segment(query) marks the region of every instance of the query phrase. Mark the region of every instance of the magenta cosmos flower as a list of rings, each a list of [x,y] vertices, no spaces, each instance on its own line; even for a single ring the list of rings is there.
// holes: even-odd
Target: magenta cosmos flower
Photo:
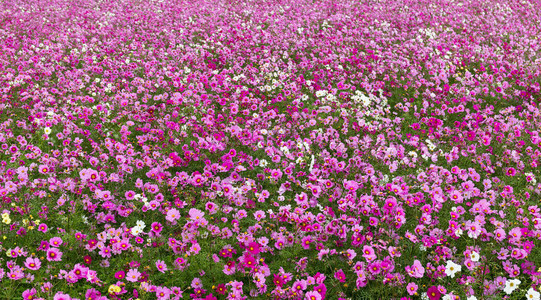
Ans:
[[[125,272],[121,270],[122,271],[117,271],[115,274],[115,278],[121,280],[125,278],[126,276]]]
[[[258,254],[260,251],[260,247],[258,243],[256,242],[250,242],[247,248],[248,251],[252,254]]]
[[[248,254],[245,255],[244,264],[245,266],[253,269],[256,265],[256,261],[254,257]]]
[[[342,283],[344,283],[346,281],[346,277],[345,274],[342,269],[341,269],[337,271],[334,275],[335,278]]]
[[[431,286],[427,291],[427,295],[430,300],[438,300],[441,298],[441,294],[437,286]]]
[[[157,234],[158,234],[162,231],[163,227],[161,223],[157,222],[153,222],[151,225],[151,227],[152,231],[156,233]]]
[[[511,168],[508,168],[506,173],[508,177],[509,176],[515,176],[516,174],[516,170],[514,168],[510,167]]]
[[[38,227],[38,231],[43,232],[43,233],[47,232],[48,228],[48,227],[45,223],[41,223]]]

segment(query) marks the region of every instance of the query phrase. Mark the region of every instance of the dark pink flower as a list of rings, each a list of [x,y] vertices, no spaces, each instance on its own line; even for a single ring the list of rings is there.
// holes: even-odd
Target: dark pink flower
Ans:
[[[441,298],[441,294],[437,286],[431,286],[427,291],[427,295],[430,300],[438,300]]]
[[[346,281],[346,277],[345,274],[342,269],[340,269],[336,272],[335,272],[334,276],[339,282],[343,283]]]

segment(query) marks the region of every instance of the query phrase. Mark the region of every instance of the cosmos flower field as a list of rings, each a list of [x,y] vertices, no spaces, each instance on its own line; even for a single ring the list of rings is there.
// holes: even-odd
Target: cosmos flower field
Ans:
[[[0,2],[0,299],[52,299],[56,300],[155,299],[540,299],[541,273],[541,84],[541,3],[533,1],[286,0],[278,1],[7,0]]]

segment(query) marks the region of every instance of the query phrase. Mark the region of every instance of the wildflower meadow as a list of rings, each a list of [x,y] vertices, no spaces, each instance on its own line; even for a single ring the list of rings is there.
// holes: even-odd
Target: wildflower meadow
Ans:
[[[0,299],[66,300],[229,299],[357,299],[368,300],[541,299],[541,5],[540,1],[496,0],[94,0],[2,0],[0,8]]]

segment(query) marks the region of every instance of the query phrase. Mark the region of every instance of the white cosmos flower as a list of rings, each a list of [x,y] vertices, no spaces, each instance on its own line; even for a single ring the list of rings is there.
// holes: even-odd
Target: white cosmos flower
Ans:
[[[526,299],[531,300],[540,300],[541,298],[541,297],[540,293],[536,291],[531,287],[530,288],[527,292],[526,297]]]
[[[452,278],[454,278],[456,273],[461,271],[461,265],[459,265],[448,259],[445,272],[447,276],[449,276]]]
[[[144,229],[146,226],[144,221],[140,220],[139,219],[136,223],[136,225],[142,229]]]
[[[316,92],[316,96],[318,97],[322,97],[326,96],[328,92],[325,90],[319,90]]]
[[[472,252],[470,255],[470,259],[474,262],[480,261],[479,260],[480,256],[479,255],[477,252],[473,251]]]
[[[517,279],[513,279],[511,280],[507,280],[505,285],[504,292],[508,294],[508,295],[512,293],[515,289],[517,289],[521,282],[521,281]]]
[[[52,132],[50,127],[45,127],[44,130],[45,134],[48,135]]]
[[[368,97],[364,95],[362,95],[360,96],[362,103],[363,101],[363,106],[366,107],[370,105],[371,101],[372,100]]]
[[[138,236],[142,231],[140,227],[136,226],[131,229],[131,233],[135,236]]]

